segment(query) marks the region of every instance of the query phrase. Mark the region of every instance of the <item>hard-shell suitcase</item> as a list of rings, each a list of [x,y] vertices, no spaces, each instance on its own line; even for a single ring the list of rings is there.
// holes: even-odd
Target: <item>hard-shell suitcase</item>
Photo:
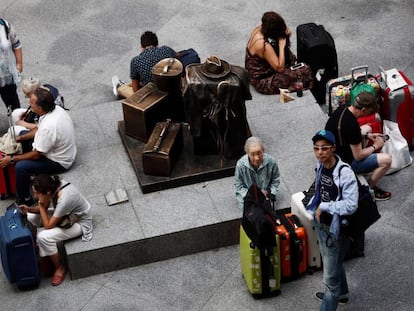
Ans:
[[[2,265],[6,276],[11,283],[15,283],[19,289],[24,289],[33,288],[39,285],[40,279],[37,256],[34,246],[32,234],[29,228],[24,226],[22,216],[17,207],[15,205],[7,210],[4,216],[0,216],[0,248]]]
[[[329,80],[326,85],[326,103],[328,106],[328,115],[332,114],[339,106],[344,105],[351,105],[351,90],[354,84],[364,83],[370,85],[374,90],[376,96],[379,96],[380,91],[380,87],[378,81],[373,75],[368,72],[368,66],[364,65],[351,68],[351,74]]]
[[[182,128],[180,123],[174,123],[169,119],[166,121],[157,123],[147,143],[144,147],[142,154],[142,161],[144,174],[160,176],[170,176],[174,165],[178,159],[183,147],[183,137]]]
[[[13,165],[9,165],[3,168],[0,168],[0,199],[2,200],[6,199],[11,195],[17,194],[16,193],[16,187],[15,170],[15,166]],[[0,152],[0,156],[3,157],[6,155],[4,153]]]
[[[240,226],[240,260],[242,273],[246,284],[251,294],[256,296],[274,294],[280,293],[280,284],[281,276],[280,257],[279,238],[276,234],[276,246],[273,247],[271,253],[266,253],[266,250],[258,248],[248,237],[242,226]]]
[[[307,63],[311,68],[314,75],[314,87],[310,90],[319,104],[325,104],[326,83],[330,80],[338,77],[338,67],[336,47],[333,39],[329,32],[326,31],[323,25],[318,25],[314,23],[308,23],[297,26],[296,30],[297,34],[297,52],[299,62]]]
[[[275,230],[280,239],[281,276],[283,280],[288,280],[297,278],[302,274],[307,271],[307,242],[305,229],[296,215],[290,213],[277,215]]]
[[[170,113],[167,98],[167,93],[159,90],[155,83],[150,82],[122,102],[123,112],[125,127],[125,133],[129,136],[131,136],[145,143],[146,143],[149,138],[156,123],[166,119]]]
[[[304,227],[306,232],[307,244],[307,263],[309,272],[315,271],[321,269],[322,265],[322,262],[317,234],[317,233],[313,224],[313,218],[311,214],[307,211],[305,206],[302,201],[305,196],[303,192],[297,192],[292,195],[291,200],[291,208],[292,212],[297,216]]]
[[[381,97],[382,99],[381,114],[384,119],[390,120],[398,123],[399,128],[402,135],[407,141],[410,150],[414,149],[414,87],[412,82],[407,78],[403,72],[393,69],[386,71],[380,67],[380,74],[378,77],[381,87]]]

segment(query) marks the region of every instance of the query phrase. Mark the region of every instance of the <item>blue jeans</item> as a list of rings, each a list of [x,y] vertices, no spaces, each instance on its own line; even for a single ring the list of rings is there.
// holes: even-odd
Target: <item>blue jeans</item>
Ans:
[[[338,239],[330,233],[328,227],[320,224],[314,219],[314,223],[318,236],[319,243],[323,264],[323,278],[325,285],[324,297],[320,309],[322,311],[333,311],[337,309],[340,296],[348,293],[348,287],[343,262],[347,246],[347,237],[342,235]]]
[[[16,180],[16,184],[17,200],[24,200],[31,197],[30,190],[30,176],[40,174],[58,174],[62,173],[66,171],[60,164],[49,159],[44,156],[36,160],[26,160],[18,161],[15,165]]]
[[[357,161],[354,159],[351,165],[352,168],[356,174],[364,173],[368,173],[371,172],[377,168],[378,168],[378,164],[377,155],[375,152],[364,159],[360,161]]]

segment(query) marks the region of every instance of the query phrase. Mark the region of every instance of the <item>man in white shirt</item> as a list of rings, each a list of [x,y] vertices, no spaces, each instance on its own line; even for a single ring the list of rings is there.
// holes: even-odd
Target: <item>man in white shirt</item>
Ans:
[[[30,104],[32,111],[40,116],[38,126],[28,132],[16,137],[17,142],[33,138],[33,150],[19,155],[7,155],[0,160],[0,167],[4,167],[11,164],[16,164],[16,181],[17,203],[30,206],[33,202],[30,192],[30,176],[34,174],[59,174],[69,169],[75,160],[77,150],[75,142],[75,133],[73,123],[67,112],[61,107],[56,105],[50,91],[46,88],[40,87],[34,91],[30,98]]]

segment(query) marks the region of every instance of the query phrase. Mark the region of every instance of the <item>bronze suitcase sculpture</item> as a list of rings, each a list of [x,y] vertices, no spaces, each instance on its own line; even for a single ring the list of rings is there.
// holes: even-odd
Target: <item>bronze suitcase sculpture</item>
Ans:
[[[123,101],[122,103],[126,135],[131,136],[145,143],[146,143],[156,123],[166,119],[169,113],[169,107],[167,99],[167,93],[159,90],[157,86],[154,83],[150,82],[136,92],[131,96]]]
[[[159,176],[170,176],[174,165],[178,159],[183,147],[183,136],[181,123],[173,123],[169,118],[166,121],[157,123],[147,143],[144,147],[142,154],[142,162],[144,174]]]

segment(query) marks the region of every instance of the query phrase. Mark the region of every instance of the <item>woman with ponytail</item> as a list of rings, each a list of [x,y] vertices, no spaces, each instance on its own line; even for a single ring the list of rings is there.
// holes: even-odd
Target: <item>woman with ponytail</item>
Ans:
[[[57,243],[70,239],[82,236],[82,240],[87,241],[91,240],[92,236],[92,223],[91,208],[90,204],[74,185],[62,180],[57,176],[52,176],[41,174],[34,178],[32,185],[32,189],[34,196],[37,201],[37,205],[30,207],[26,205],[20,205],[19,207],[23,214],[27,214],[28,220],[34,225],[38,227],[37,234],[37,242],[39,249],[40,258],[48,256],[54,264],[55,271],[51,281],[52,285],[56,286],[62,283],[65,277],[66,267],[60,259]]]

